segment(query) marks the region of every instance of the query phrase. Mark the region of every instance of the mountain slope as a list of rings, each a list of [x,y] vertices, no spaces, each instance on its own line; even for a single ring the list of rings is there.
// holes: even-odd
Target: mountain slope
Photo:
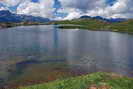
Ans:
[[[1,10],[0,13],[0,22],[46,22],[51,21],[47,18],[45,18],[32,16],[28,15],[30,16],[26,15],[20,15],[9,12],[11,11],[5,10]]]
[[[108,22],[121,22],[127,20],[123,18],[104,18],[100,16],[90,17],[92,16],[83,15],[85,16],[81,16],[80,19],[93,19],[102,20]]]

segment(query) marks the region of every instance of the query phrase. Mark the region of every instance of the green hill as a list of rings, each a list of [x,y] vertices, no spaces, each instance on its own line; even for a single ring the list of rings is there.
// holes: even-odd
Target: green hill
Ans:
[[[75,20],[72,20],[58,21],[52,23],[54,24],[60,25],[59,28],[70,29],[78,28],[81,29],[95,30],[104,31],[102,30],[106,31],[110,31],[123,32],[133,33],[133,19],[128,20],[121,22],[114,22],[110,23],[112,22],[107,22],[102,20],[94,19],[73,19]]]

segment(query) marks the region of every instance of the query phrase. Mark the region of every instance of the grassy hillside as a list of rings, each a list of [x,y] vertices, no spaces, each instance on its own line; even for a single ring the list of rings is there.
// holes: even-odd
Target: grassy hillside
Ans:
[[[19,88],[20,89],[133,89],[133,79],[128,79],[130,78],[120,76],[115,74],[104,73],[98,72],[99,73],[89,74],[91,75],[86,75],[78,77],[72,78],[65,80],[57,80],[53,82],[44,84],[36,85],[27,87]]]
[[[58,27],[60,28],[69,29],[73,28],[71,29],[76,28],[84,29],[93,30],[100,30],[98,31],[102,30],[109,31],[113,31],[124,32],[133,33],[133,20],[131,19],[132,20],[127,20],[122,22],[118,22],[112,23],[101,20],[93,19],[77,19],[73,20],[59,21],[53,23],[53,24],[57,24],[60,25],[58,24],[62,25]],[[74,26],[70,25],[70,26],[66,24],[74,24],[72,25]]]

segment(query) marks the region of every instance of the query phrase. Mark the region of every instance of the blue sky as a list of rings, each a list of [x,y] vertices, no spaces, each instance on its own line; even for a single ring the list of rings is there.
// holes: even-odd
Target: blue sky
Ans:
[[[35,3],[39,2],[39,0],[32,0],[32,2],[36,2]]]
[[[106,3],[112,6],[116,1],[117,0],[106,0]]]
[[[0,3],[0,10],[5,9],[9,9],[10,11],[18,13],[18,14],[22,14],[33,15],[45,17],[52,18],[57,18],[64,19],[64,18],[68,19],[77,18],[82,15],[84,15],[97,16],[97,15],[109,18],[116,18],[120,17],[125,18],[133,18],[132,14],[133,10],[133,1],[131,0],[1,0]]]

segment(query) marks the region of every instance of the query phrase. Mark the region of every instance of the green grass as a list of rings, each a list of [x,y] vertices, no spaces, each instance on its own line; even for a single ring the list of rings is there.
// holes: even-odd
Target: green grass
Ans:
[[[95,30],[102,31],[100,30],[104,31],[102,30],[107,31],[111,31],[122,32],[133,33],[133,22],[132,18],[131,20],[128,20],[121,22],[110,23],[105,21],[94,19],[74,19],[76,20],[71,20],[61,21],[53,22],[53,24],[62,25],[58,27],[60,28],[69,29],[73,29],[77,28],[82,29]],[[66,24],[71,24],[76,25],[74,26],[69,25],[71,26],[67,25],[66,27]],[[75,26],[77,25],[81,25],[79,26]]]
[[[36,85],[26,87],[18,88],[21,89],[91,89],[90,87],[94,86],[98,88],[96,89],[133,89],[133,79],[129,78],[116,75],[115,74],[107,73],[97,72],[99,73],[96,73],[88,75],[84,75],[79,77],[71,78],[64,80],[57,80],[53,82],[47,83]],[[104,88],[101,87],[106,87]]]

